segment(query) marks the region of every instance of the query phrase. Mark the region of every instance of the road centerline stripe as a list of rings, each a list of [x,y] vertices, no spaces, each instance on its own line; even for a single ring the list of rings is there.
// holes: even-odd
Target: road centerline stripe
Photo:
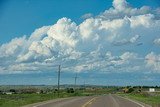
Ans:
[[[119,107],[119,105],[115,99],[111,94],[109,94],[114,103],[116,107]]]
[[[95,97],[93,98],[88,101],[83,105],[82,106],[82,107],[86,107],[91,104],[94,102],[92,101],[95,101],[97,97]]]

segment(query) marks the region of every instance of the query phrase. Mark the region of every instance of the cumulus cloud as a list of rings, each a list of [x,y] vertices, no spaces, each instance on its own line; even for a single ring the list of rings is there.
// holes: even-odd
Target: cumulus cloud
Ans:
[[[128,40],[124,39],[119,41],[114,41],[112,44],[116,46],[126,45],[131,44],[135,44],[133,43],[137,42],[137,40],[141,37],[138,35],[136,35],[134,36]]]
[[[9,42],[0,46],[0,72],[4,72],[29,71],[47,71],[53,69],[53,65],[61,64],[66,67],[63,69],[66,71],[75,71],[79,72],[84,71],[117,71],[121,72],[130,71],[140,71],[138,70],[146,71],[146,66],[143,65],[145,64],[150,67],[154,70],[159,70],[158,65],[155,61],[154,65],[153,62],[149,60],[146,64],[142,59],[149,59],[152,57],[156,59],[159,57],[152,53],[145,56],[145,53],[147,53],[150,48],[153,39],[155,44],[159,44],[159,39],[156,39],[156,37],[160,32],[160,14],[159,9],[153,9],[147,6],[144,6],[140,8],[135,8],[130,6],[126,0],[114,0],[111,8],[106,10],[98,15],[94,17],[90,14],[85,14],[82,18],[86,18],[81,24],[77,24],[70,19],[65,17],[58,20],[55,24],[48,26],[44,26],[35,30],[29,37],[25,36],[18,38],[13,39]],[[140,50],[144,50],[144,48],[146,52],[141,52]]]
[[[159,45],[160,45],[160,38],[154,40],[154,44]]]
[[[140,69],[139,67],[138,69],[138,64],[134,64],[134,65],[132,64],[134,60],[134,62],[138,59],[138,55],[136,53],[128,52],[122,53],[120,56],[112,55],[113,54],[109,51],[103,54],[99,52],[101,51],[96,50],[96,51],[91,52],[89,55],[84,58],[80,58],[86,63],[81,63],[77,64],[74,66],[67,68],[70,70],[77,71],[75,72],[88,71],[100,71],[102,72],[107,71],[111,72],[109,71],[120,72],[125,72],[125,68],[129,69],[130,68],[126,66],[132,65],[133,68],[137,68],[136,70],[140,70]],[[131,72],[136,71],[132,69],[133,70],[129,72]]]
[[[85,19],[93,17],[93,14],[92,13],[88,13],[83,15],[80,17],[83,19]]]
[[[47,36],[47,33],[50,27],[51,26],[44,26],[40,28],[35,30],[31,35],[29,39],[29,41],[39,41],[46,36]]]
[[[153,52],[152,52],[148,54],[147,54],[145,58],[146,58],[146,62],[145,60],[146,64],[146,66],[150,68],[152,69],[150,70],[159,71],[160,71],[160,54],[158,55]]]
[[[0,57],[12,57],[18,55],[22,50],[23,52],[23,48],[26,42],[26,37],[25,36],[20,38],[15,38],[10,41],[9,43],[3,44],[0,48],[0,54],[1,56]]]
[[[128,9],[128,5],[126,1],[126,0],[114,0],[113,2],[113,6],[116,10],[120,11],[124,11],[127,7]]]

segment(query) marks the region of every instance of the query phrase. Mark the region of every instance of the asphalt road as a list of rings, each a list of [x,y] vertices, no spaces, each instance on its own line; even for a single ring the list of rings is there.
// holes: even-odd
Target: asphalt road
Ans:
[[[25,107],[150,107],[141,103],[136,102],[132,100],[117,96],[118,95],[113,95],[109,94],[109,95],[98,96],[86,97],[77,97],[71,98],[61,99],[45,102],[40,103],[28,106]]]

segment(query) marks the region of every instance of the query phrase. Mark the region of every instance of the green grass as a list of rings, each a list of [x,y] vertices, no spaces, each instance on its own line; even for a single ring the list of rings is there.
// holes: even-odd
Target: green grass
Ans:
[[[131,93],[133,94],[119,94],[122,96],[130,98],[144,103],[151,105],[153,107],[160,107],[160,94],[158,93],[151,94],[145,93],[133,93],[135,94]]]
[[[21,106],[34,103],[48,100],[59,98],[63,98],[77,96],[90,96],[94,94],[92,93],[84,92],[84,93],[80,91],[75,92],[77,93],[71,93],[61,92],[58,98],[57,92],[56,94],[52,93],[48,94],[20,94],[4,95],[0,95],[0,107],[21,107]]]
[[[20,107],[20,106],[29,104],[39,102],[48,100],[58,98],[57,94],[50,93],[52,94],[21,94],[5,95],[0,95],[0,107]],[[72,94],[64,94],[63,92],[63,96],[61,93],[60,95],[61,99],[62,97],[66,97],[75,96]]]
[[[102,94],[106,94],[112,91],[113,90],[115,89],[113,88],[114,89],[110,88],[105,88],[105,89],[89,90],[76,90],[76,92],[74,93],[67,93],[66,91],[62,91],[60,92],[60,96],[58,97],[57,93],[41,94],[20,94],[4,95],[0,95],[0,107],[21,107],[21,106],[34,103],[48,100],[55,99],[60,97],[61,98],[69,97],[78,96],[89,96]]]

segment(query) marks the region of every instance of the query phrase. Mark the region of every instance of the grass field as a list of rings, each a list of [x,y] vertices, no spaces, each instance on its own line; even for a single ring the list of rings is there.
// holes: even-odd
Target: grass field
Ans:
[[[20,106],[32,103],[43,101],[56,98],[53,94],[14,94],[12,95],[0,95],[0,107],[20,107]]]
[[[0,95],[0,107],[19,107],[25,105],[34,103],[48,100],[55,99],[60,97],[61,98],[69,97],[78,96],[89,96],[97,94],[105,94],[110,92],[114,89],[110,88],[112,89],[108,89],[92,90],[78,90],[74,93],[67,93],[66,91],[62,91],[60,92],[60,96],[58,97],[57,93],[41,94],[20,94],[4,95]]]
[[[51,99],[62,98],[76,96],[82,96],[87,94],[89,95],[90,93],[83,94],[81,93],[67,93],[64,92],[60,93],[59,98],[56,92],[56,95],[55,93],[43,94],[20,94],[4,95],[0,95],[0,107],[18,107],[29,104],[39,102],[49,100]]]
[[[128,97],[128,98],[136,100],[150,105],[153,107],[160,107],[160,93],[151,93],[153,94],[145,93],[133,93],[135,94],[131,93],[133,94],[129,93],[131,94],[119,94],[122,96]]]

